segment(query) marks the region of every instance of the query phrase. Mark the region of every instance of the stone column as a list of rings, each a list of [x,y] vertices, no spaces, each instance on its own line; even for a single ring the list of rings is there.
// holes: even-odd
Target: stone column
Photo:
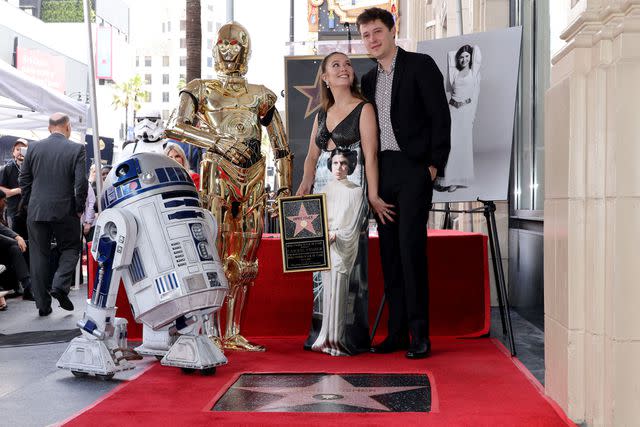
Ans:
[[[640,419],[640,295],[640,116],[638,110],[640,70],[640,0],[572,0],[567,6],[571,23],[561,37],[568,43],[553,59],[552,82],[546,96],[545,115],[545,337],[546,391],[574,421],[588,425],[620,426],[637,425]]]

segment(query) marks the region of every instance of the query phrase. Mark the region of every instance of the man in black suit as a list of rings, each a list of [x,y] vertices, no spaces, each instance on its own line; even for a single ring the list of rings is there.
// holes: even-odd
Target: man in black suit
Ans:
[[[426,226],[433,193],[433,182],[437,176],[443,176],[450,149],[450,117],[441,73],[432,58],[427,55],[407,52],[395,45],[395,23],[392,14],[378,7],[364,10],[357,20],[357,25],[368,53],[377,60],[378,65],[362,77],[362,85],[364,96],[376,106],[380,137],[379,172],[379,196],[393,208],[384,207],[376,211],[386,298],[389,310],[388,337],[379,345],[371,348],[372,353],[386,353],[407,348],[407,358],[422,358],[430,355],[427,258],[426,253]]]
[[[86,151],[84,145],[70,142],[71,127],[68,116],[62,113],[54,113],[49,120],[49,130],[52,134],[47,138],[30,144],[20,172],[19,181],[22,192],[22,202],[27,211],[27,223],[30,242],[30,266],[32,285],[32,292],[41,317],[51,314],[51,297],[56,298],[63,309],[71,311],[74,307],[68,296],[81,248],[80,225],[80,218],[85,206],[88,182],[85,173]],[[52,237],[55,237],[60,254],[59,265],[54,275],[50,293],[47,292],[50,266],[51,244]]]

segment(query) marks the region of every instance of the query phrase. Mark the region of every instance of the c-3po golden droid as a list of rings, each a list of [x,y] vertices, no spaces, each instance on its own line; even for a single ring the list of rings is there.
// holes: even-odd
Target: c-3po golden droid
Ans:
[[[229,292],[227,297],[225,330],[222,335],[219,314],[213,325],[213,334],[225,350],[265,351],[265,347],[248,342],[240,333],[242,311],[248,292],[258,273],[257,251],[263,231],[266,195],[264,190],[265,160],[260,151],[262,126],[266,127],[276,162],[280,187],[278,197],[290,195],[292,159],[280,116],[275,106],[277,96],[264,86],[247,83],[246,77],[250,52],[250,39],[247,30],[238,23],[230,22],[220,28],[213,53],[217,75],[215,79],[190,81],[181,92],[177,115],[168,125],[165,136],[207,149],[200,166],[202,204],[213,213],[218,224],[217,246],[229,284]]]

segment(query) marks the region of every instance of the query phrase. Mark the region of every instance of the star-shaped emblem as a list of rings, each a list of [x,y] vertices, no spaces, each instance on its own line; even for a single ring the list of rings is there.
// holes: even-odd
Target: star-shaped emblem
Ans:
[[[304,96],[308,98],[308,101],[305,114],[305,119],[307,118],[320,108],[321,104],[321,89],[323,81],[322,82],[321,76],[322,72],[321,67],[319,64],[317,73],[313,85],[304,85],[294,86],[297,90],[301,92]]]
[[[352,406],[387,412],[392,410],[371,397],[375,396],[424,388],[427,386],[401,386],[379,387],[358,387],[351,384],[339,375],[326,375],[319,381],[311,385],[303,387],[235,387],[238,389],[256,392],[279,394],[281,398],[265,405],[258,407],[255,411],[268,412],[286,412],[286,408],[290,408],[303,405],[324,404],[336,404]]]
[[[296,226],[293,237],[297,236],[301,231],[306,229],[310,232],[315,235],[316,232],[313,226],[313,222],[320,214],[308,214],[304,203],[301,203],[299,211],[297,215],[293,216],[287,216],[287,219],[295,223]]]

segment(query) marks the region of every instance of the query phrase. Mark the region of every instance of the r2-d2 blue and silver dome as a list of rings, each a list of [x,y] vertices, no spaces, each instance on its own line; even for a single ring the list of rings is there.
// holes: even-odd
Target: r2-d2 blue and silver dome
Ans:
[[[135,320],[143,324],[143,344],[135,349],[138,354],[155,355],[165,365],[210,373],[228,360],[205,334],[203,324],[222,306],[228,287],[215,244],[217,225],[211,213],[201,207],[196,189],[187,171],[172,159],[157,153],[140,153],[133,155],[114,167],[106,179],[102,196],[103,211],[97,219],[91,251],[98,264],[92,295],[82,319],[78,323],[83,335],[72,341],[58,362],[58,367],[71,370],[75,375],[93,374],[109,377],[119,371],[134,368],[127,360],[126,339],[126,320],[115,317],[115,305],[120,279],[123,281]]]

